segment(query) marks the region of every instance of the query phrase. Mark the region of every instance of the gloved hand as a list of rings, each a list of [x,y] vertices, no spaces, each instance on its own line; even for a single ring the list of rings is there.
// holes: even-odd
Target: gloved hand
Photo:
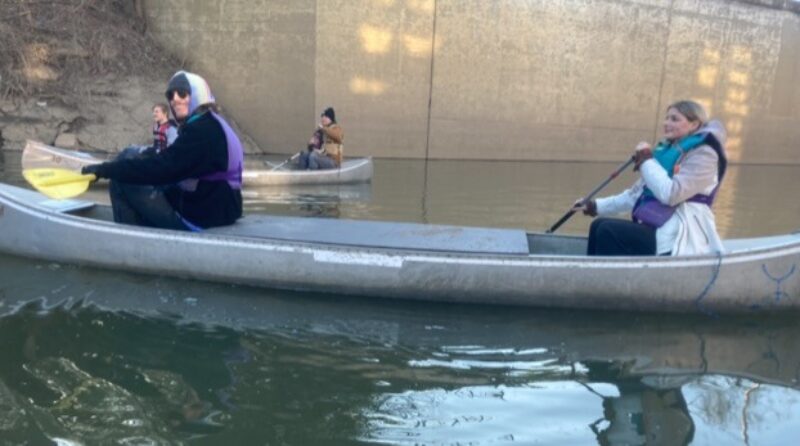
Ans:
[[[653,157],[652,153],[652,149],[650,144],[646,142],[640,142],[637,146],[634,155],[634,160],[635,164],[634,167],[634,171],[638,171],[642,163],[649,159]]]
[[[584,199],[580,199],[575,202],[572,210],[575,212],[581,211],[584,215],[593,217],[597,217],[597,206],[595,200],[590,200],[584,201]]]
[[[583,210],[583,214],[588,216],[595,217],[598,215],[597,212],[597,205],[595,200],[589,200],[585,202]]]
[[[93,174],[98,179],[102,177],[100,173],[100,168],[101,164],[93,164],[91,165],[87,165],[82,167],[81,172],[81,174],[87,175],[89,174]]]

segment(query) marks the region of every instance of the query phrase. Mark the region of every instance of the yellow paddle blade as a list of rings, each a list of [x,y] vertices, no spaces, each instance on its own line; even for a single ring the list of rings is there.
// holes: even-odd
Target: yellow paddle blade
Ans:
[[[93,174],[85,175],[66,169],[50,168],[23,169],[23,176],[34,188],[43,194],[51,198],[58,199],[72,198],[85,192],[88,188],[91,182],[97,178]]]

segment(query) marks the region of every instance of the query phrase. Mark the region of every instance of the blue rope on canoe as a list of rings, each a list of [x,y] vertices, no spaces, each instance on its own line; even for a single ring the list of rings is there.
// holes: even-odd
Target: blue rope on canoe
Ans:
[[[717,262],[709,282],[704,289],[696,299],[695,304],[700,312],[709,316],[716,318],[720,317],[718,314],[704,307],[702,302],[706,296],[710,291],[712,287],[718,278],[721,267],[722,259],[722,253],[717,251]]]

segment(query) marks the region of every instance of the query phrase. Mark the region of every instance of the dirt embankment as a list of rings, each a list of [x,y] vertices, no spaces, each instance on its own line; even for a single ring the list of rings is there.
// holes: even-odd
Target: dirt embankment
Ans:
[[[131,144],[145,144],[151,141],[152,105],[165,100],[163,93],[167,80],[176,71],[187,67],[176,57],[167,53],[147,32],[139,0],[62,0],[58,2],[44,2],[25,0],[2,0],[3,6],[0,10],[0,149],[20,150],[28,138],[63,147],[113,152]],[[252,151],[258,148],[245,136],[242,141]]]

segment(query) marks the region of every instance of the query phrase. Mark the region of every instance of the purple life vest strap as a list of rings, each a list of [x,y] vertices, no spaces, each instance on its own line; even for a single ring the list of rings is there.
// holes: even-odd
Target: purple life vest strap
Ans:
[[[215,119],[219,122],[223,129],[226,138],[228,155],[228,163],[227,170],[223,172],[221,171],[199,177],[200,180],[215,181],[226,180],[232,189],[240,190],[242,186],[243,149],[240,141],[233,130],[223,118],[214,112],[210,112]]]
[[[653,197],[641,195],[635,205],[632,214],[633,221],[646,224],[657,229],[667,222],[675,212],[676,208],[662,203]],[[710,207],[713,203],[718,187],[709,195],[697,194],[685,201],[707,204]]]

